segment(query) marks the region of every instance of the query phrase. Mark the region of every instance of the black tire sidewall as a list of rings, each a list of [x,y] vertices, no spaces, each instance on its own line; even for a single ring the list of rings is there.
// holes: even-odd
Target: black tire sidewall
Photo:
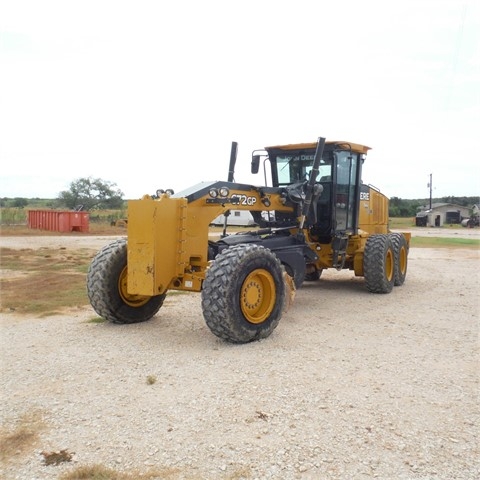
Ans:
[[[263,328],[268,329],[272,321],[280,315],[285,305],[277,301],[282,297],[281,292],[285,287],[282,272],[277,266],[275,261],[270,255],[263,258],[256,257],[246,258],[240,266],[228,287],[227,292],[227,302],[235,315],[243,319],[243,327],[250,331],[256,331],[260,325]],[[268,319],[260,324],[253,324],[245,319],[241,308],[240,297],[243,284],[248,275],[256,269],[262,269],[268,271],[272,276],[274,280],[276,293],[275,294],[276,299],[274,307]]]
[[[394,286],[401,286],[405,282],[408,265],[408,245],[403,234],[399,233],[391,233],[390,236],[393,247],[394,254],[395,258],[395,265]],[[405,249],[406,259],[405,272],[401,272],[400,257],[400,253],[402,249]]]
[[[216,258],[214,263],[207,273],[202,292],[202,299],[203,315],[208,326],[215,335],[233,343],[245,343],[268,337],[278,324],[284,309],[286,291],[284,277],[284,269],[276,256],[269,250],[261,246],[249,244],[250,245],[237,245],[226,250]],[[271,313],[266,320],[258,324],[251,323],[245,318],[241,306],[241,291],[243,283],[249,274],[256,269],[263,269],[271,274],[275,284],[275,303]]]
[[[395,262],[395,256],[392,242],[388,235],[384,234],[377,234],[369,237],[367,240],[364,253],[364,276],[367,288],[371,293],[390,293],[393,288],[395,276],[395,272],[390,281],[387,277],[386,272],[387,257],[390,249],[392,253],[394,262]]]
[[[91,263],[87,277],[88,295],[91,303],[95,311],[101,316],[114,323],[124,324],[135,323],[146,321],[153,317],[158,311],[162,305],[166,294],[151,297],[146,303],[138,307],[134,307],[126,303],[122,297],[119,290],[119,278],[127,264],[127,243],[125,239],[121,239],[106,246],[100,251]],[[95,276],[96,272],[101,279],[101,283],[90,281],[90,277]]]

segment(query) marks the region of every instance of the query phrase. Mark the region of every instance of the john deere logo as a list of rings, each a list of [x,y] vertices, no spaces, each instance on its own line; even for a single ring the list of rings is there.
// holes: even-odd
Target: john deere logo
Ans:
[[[369,192],[360,192],[360,200],[370,201],[368,200],[370,200],[369,196]]]

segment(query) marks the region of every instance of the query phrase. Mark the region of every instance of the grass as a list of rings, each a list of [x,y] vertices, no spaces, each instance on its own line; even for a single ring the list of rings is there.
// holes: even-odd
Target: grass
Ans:
[[[88,321],[87,322],[87,323],[98,324],[105,323],[106,321],[107,320],[101,317],[95,316],[97,317],[94,317]]]
[[[88,304],[85,285],[85,277],[88,267],[93,256],[92,252],[86,249],[75,250],[42,248],[38,250],[30,249],[15,249],[3,248],[1,252],[1,260],[2,270],[5,272],[0,280],[1,300],[1,310],[41,315],[47,315],[59,313],[66,307],[78,307]]]
[[[13,427],[9,428],[2,426],[0,433],[0,457],[1,463],[7,462],[32,450],[37,444],[39,439],[39,435],[45,426],[40,411],[33,411],[23,415],[20,419]]]
[[[0,207],[0,223],[2,226],[25,226],[28,222],[28,210],[34,210],[61,211],[73,211],[66,208],[38,207],[31,205],[24,207]],[[127,214],[127,208],[123,209],[94,210],[89,212],[81,212],[84,213],[88,213],[90,228],[96,224],[108,224],[119,221],[126,218]]]
[[[169,467],[160,469],[150,470],[144,473],[136,472],[119,472],[104,466],[96,464],[96,465],[76,467],[73,471],[66,472],[59,476],[59,480],[150,480],[176,478],[179,469]]]
[[[429,237],[411,237],[411,247],[438,248],[471,248],[476,249],[480,248],[480,239],[460,238]]]
[[[148,375],[146,381],[146,382],[148,385],[152,385],[156,383],[157,381],[157,377],[154,375]]]
[[[411,217],[393,217],[389,218],[389,225],[391,229],[403,229],[401,228],[409,229],[415,226],[415,219]]]
[[[142,473],[137,471],[118,472],[102,465],[96,464],[96,465],[76,467],[74,470],[61,474],[58,480],[152,480],[185,478],[184,472],[181,472],[180,469],[172,467],[155,468]],[[230,480],[238,480],[252,478],[251,467],[241,467],[224,478]],[[194,480],[204,478],[195,473],[186,477]]]

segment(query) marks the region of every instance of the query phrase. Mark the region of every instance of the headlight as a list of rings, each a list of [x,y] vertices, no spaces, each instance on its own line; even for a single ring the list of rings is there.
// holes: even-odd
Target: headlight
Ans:
[[[222,198],[228,197],[229,193],[229,189],[226,187],[222,187],[219,189],[219,193],[220,197],[224,197]]]
[[[209,196],[212,198],[217,198],[218,196],[218,191],[215,189],[210,189],[209,192]]]

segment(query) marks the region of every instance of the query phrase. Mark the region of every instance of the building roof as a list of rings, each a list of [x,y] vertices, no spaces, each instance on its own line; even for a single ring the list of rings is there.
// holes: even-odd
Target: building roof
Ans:
[[[436,203],[432,203],[432,210],[444,207],[451,207],[457,209],[469,209],[469,207],[451,203],[442,203],[438,202]],[[418,207],[420,211],[425,211],[425,212],[430,210],[430,206],[424,205],[420,207]]]

